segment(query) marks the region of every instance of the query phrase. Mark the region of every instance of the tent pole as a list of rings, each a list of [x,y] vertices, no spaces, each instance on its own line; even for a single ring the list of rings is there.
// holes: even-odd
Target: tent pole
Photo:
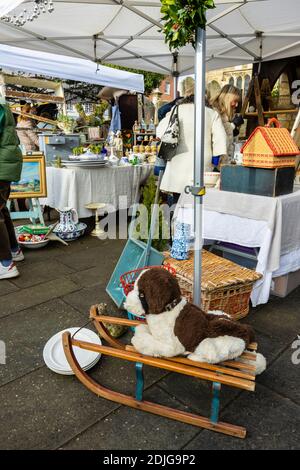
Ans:
[[[198,194],[201,194],[201,189],[204,185],[204,140],[205,100],[205,47],[206,35],[205,30],[197,27],[196,36],[195,71],[195,114],[194,137],[194,187],[199,189]],[[195,243],[194,250],[194,289],[193,300],[195,305],[201,306],[201,286],[202,264],[202,247],[203,243],[202,234],[203,196],[201,195],[195,195],[194,216]]]
[[[173,83],[173,98],[174,100],[177,98],[178,76],[179,78],[178,65],[178,52],[175,52],[171,55],[173,55],[172,71]]]

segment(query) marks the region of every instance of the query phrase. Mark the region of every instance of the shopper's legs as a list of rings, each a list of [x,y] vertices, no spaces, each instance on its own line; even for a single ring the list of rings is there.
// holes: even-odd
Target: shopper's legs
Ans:
[[[8,216],[11,224],[12,224],[9,214],[9,212],[7,217],[7,209],[6,204],[9,194],[10,184],[5,182],[0,182],[0,261],[12,260],[10,239],[11,235],[8,231],[8,226],[11,233],[11,230],[9,223],[7,228]],[[15,245],[17,243],[15,239]]]
[[[6,182],[0,182],[0,279],[6,279],[13,278],[19,275],[18,270],[15,265],[12,258],[13,258],[12,249],[18,249],[18,246],[14,231],[14,228],[10,217],[9,212],[6,206],[10,191],[10,184]]]
[[[16,237],[14,226],[12,221],[10,215],[8,208],[5,206],[3,210],[4,220],[5,218],[5,223],[9,239],[11,250],[12,251],[16,251],[19,247]]]

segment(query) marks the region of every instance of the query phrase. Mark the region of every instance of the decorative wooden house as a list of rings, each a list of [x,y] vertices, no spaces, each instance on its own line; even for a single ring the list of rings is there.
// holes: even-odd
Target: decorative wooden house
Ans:
[[[295,163],[296,157],[300,152],[297,145],[286,128],[277,127],[275,128],[258,126],[253,132],[247,141],[243,146],[241,150],[243,154],[243,165],[248,167],[267,168],[295,167]],[[278,120],[274,120],[277,124],[279,126]]]

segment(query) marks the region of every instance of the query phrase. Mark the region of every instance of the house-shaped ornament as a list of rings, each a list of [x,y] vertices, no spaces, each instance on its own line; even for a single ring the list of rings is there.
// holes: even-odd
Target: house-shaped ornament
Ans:
[[[243,155],[243,165],[248,167],[267,168],[295,167],[295,163],[296,157],[300,152],[298,147],[286,128],[276,127],[277,128],[258,126],[252,133],[249,138],[243,146],[241,152]]]

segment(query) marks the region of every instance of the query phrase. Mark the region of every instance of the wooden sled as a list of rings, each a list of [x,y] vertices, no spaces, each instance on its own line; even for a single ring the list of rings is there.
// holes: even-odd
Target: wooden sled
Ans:
[[[108,342],[109,346],[101,346],[91,343],[77,340],[72,338],[69,332],[63,333],[63,346],[68,361],[77,378],[90,390],[100,397],[128,406],[203,428],[240,438],[246,438],[246,428],[218,421],[221,384],[234,387],[242,390],[255,391],[255,366],[257,343],[250,344],[249,351],[244,353],[238,359],[246,359],[254,363],[247,363],[237,360],[227,361],[216,365],[205,363],[195,362],[183,357],[167,358],[157,358],[143,355],[137,352],[133,346],[127,345],[116,339],[112,338],[103,324],[105,322],[133,327],[139,325],[140,321],[98,315],[97,306],[91,306],[90,316],[100,336]],[[143,375],[143,364],[194,377],[212,382],[212,401],[210,418],[204,417],[143,400],[143,390],[144,386]],[[74,346],[106,355],[134,362],[136,366],[136,386],[135,397],[113,391],[102,386],[89,377],[87,373],[82,369],[77,361],[73,350]]]

